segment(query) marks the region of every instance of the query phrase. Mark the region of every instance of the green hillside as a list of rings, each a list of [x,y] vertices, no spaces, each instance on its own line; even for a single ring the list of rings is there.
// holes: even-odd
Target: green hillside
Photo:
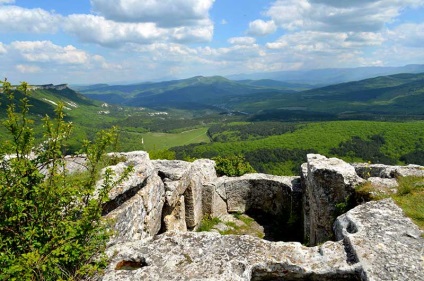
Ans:
[[[158,109],[169,108],[177,108],[187,110],[220,110],[226,112],[244,112],[252,115],[250,121],[264,121],[268,120],[289,121],[338,120],[360,119],[385,120],[424,119],[424,110],[422,105],[424,98],[424,73],[419,74],[399,74],[387,76],[383,76],[307,90],[310,86],[303,84],[293,84],[272,80],[247,80],[233,81],[219,76],[209,77],[195,77],[188,79],[161,82],[119,86],[107,86],[103,85],[82,89],[82,93],[92,98],[112,103],[134,106],[144,106]]]
[[[277,90],[280,92],[294,92],[287,87],[283,89],[282,82],[274,81],[259,81],[255,82],[251,81],[232,81],[220,76],[206,77],[199,76],[181,80],[168,81],[155,83],[148,83],[129,85],[124,85],[92,87],[86,89],[82,88],[81,92],[85,95],[91,98],[112,103],[132,106],[165,107],[192,109],[225,106],[229,99],[234,99],[251,94],[260,94],[270,92]]]
[[[29,96],[31,107],[30,112],[36,124],[36,136],[40,137],[43,132],[41,119],[46,115],[53,117],[56,105],[60,102],[64,104],[65,119],[73,123],[73,130],[67,151],[71,153],[79,150],[84,139],[92,139],[99,130],[116,126],[120,129],[121,138],[123,140],[119,148],[126,151],[144,149],[148,150],[168,148],[171,146],[208,141],[205,125],[206,118],[201,120],[193,119],[193,113],[182,111],[175,111],[159,112],[145,108],[117,106],[92,100],[68,88],[52,89],[38,89],[29,91]],[[6,107],[8,102],[5,96],[0,93],[0,119],[4,119],[6,115]],[[4,127],[0,125],[0,141],[4,141],[7,137]],[[18,104],[23,95],[18,91],[14,91],[15,103]],[[142,145],[137,136],[144,132],[143,136],[146,140],[146,145]],[[179,134],[180,132],[192,130],[196,128],[190,133]]]
[[[298,166],[304,162],[307,153],[319,153],[329,156],[337,156],[351,162],[355,161],[392,164],[402,163],[402,156],[412,152],[424,150],[424,121],[403,122],[340,121],[332,121],[330,122],[321,122],[298,124],[294,128],[290,128],[281,134],[250,140],[244,140],[233,136],[244,129],[237,128],[233,131],[230,126],[224,130],[211,135],[212,139],[217,139],[219,134],[230,136],[225,141],[215,142],[208,144],[192,145],[173,148],[179,158],[183,159],[188,157],[207,158],[239,154],[243,155],[257,171],[276,174],[299,174]],[[256,126],[262,128],[268,126],[273,127],[272,123],[253,123],[244,125],[248,127]]]

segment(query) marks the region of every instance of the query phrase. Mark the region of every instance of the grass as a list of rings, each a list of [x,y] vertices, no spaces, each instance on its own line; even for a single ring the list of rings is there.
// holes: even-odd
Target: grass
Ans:
[[[211,231],[217,224],[221,223],[225,224],[229,229],[218,232],[222,235],[244,235],[246,234],[262,238],[264,237],[264,233],[254,227],[255,219],[251,218],[244,214],[238,213],[232,215],[244,224],[239,225],[234,222],[230,221],[223,221],[216,217],[210,217],[206,216],[201,222],[197,230],[197,232],[207,231]]]
[[[196,231],[198,232],[211,231],[215,225],[219,224],[221,221],[220,219],[216,217],[211,217],[207,216],[203,218],[199,226]]]
[[[382,189],[372,186],[369,182],[357,188],[356,192],[359,199],[366,201],[373,200],[377,200],[389,197],[393,199],[398,206],[404,211],[405,215],[412,219],[414,223],[418,225],[420,229],[424,230],[424,178],[420,177],[403,177],[398,179],[399,186],[397,189],[397,193],[389,194],[385,193]]]
[[[121,150],[127,151],[136,150],[143,150],[148,151],[161,150],[176,146],[181,146],[196,143],[209,142],[209,139],[206,133],[208,129],[207,127],[200,128],[189,130],[179,133],[160,133],[156,132],[140,133],[124,131],[121,131],[120,142]]]
[[[398,206],[400,206],[408,217],[410,217],[420,228],[420,229],[424,230],[424,178],[416,177],[405,177],[399,179],[399,184],[398,193],[391,196]]]

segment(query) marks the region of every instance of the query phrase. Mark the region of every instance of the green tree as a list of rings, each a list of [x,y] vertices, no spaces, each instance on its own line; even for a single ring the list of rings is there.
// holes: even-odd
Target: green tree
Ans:
[[[45,132],[41,142],[36,143],[33,128],[33,121],[30,117],[29,92],[27,83],[21,83],[19,90],[24,96],[17,102],[15,98],[15,91],[7,81],[2,81],[2,94],[6,96],[7,106],[7,118],[2,123],[11,137],[0,146],[0,280],[87,280],[99,273],[106,264],[106,257],[102,253],[111,234],[110,223],[102,218],[102,206],[106,200],[109,190],[129,173],[130,169],[116,180],[110,169],[105,170],[103,187],[96,190],[96,182],[101,169],[105,152],[115,141],[117,134],[116,128],[100,132],[94,142],[85,141],[82,152],[86,155],[86,171],[82,174],[72,174],[67,170],[63,150],[72,128],[71,124],[64,121],[63,105],[59,104],[55,111],[56,115],[53,120],[47,116],[42,120]]]
[[[229,155],[231,156],[222,157],[220,156],[212,158],[215,161],[217,174],[220,176],[226,175],[227,176],[239,176],[243,175],[247,173],[254,173],[256,172],[252,166],[246,160],[242,155]]]

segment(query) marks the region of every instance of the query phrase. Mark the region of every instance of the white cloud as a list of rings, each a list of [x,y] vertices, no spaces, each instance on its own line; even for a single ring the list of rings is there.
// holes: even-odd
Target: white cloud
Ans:
[[[255,38],[251,37],[233,37],[228,39],[228,42],[233,45],[251,45],[255,43],[256,42]]]
[[[11,4],[15,3],[15,0],[0,0],[0,5],[3,4]]]
[[[18,64],[17,66],[16,64],[16,69],[21,73],[36,73],[41,72],[41,68],[37,66],[31,65]]]
[[[178,27],[167,30],[172,36],[175,41],[183,43],[200,42],[207,42],[212,40],[213,34],[214,29],[212,24],[209,20],[205,20],[202,25],[186,27]]]
[[[121,46],[127,43],[148,44],[159,42],[175,41],[180,42],[203,42],[211,40],[213,33],[213,25],[207,20],[200,22],[198,26],[188,27],[179,27],[166,29],[158,27],[155,23],[121,23],[105,19],[104,17],[91,15],[70,15],[64,25],[64,30],[75,35],[82,41],[95,43],[106,46]]]
[[[257,36],[262,36],[270,34],[275,32],[277,28],[277,27],[274,22],[275,21],[269,20],[271,21],[264,21],[259,19],[251,22],[249,24],[248,34],[250,35]]]
[[[38,33],[55,33],[58,29],[62,16],[50,13],[42,9],[27,9],[15,6],[0,6],[0,32],[10,33],[11,32]]]
[[[221,22],[222,26],[223,25],[229,24],[228,23],[226,19],[222,19]]]
[[[383,1],[375,0],[345,1],[327,0],[276,0],[264,14],[269,17],[281,28],[292,31],[299,30],[318,30],[330,32],[374,32],[381,31],[386,24],[396,19],[402,10],[408,7],[414,7],[424,5],[424,0],[387,0]]]
[[[209,17],[208,13],[213,4],[214,0],[145,0],[141,1],[129,0],[119,0],[115,1],[105,0],[91,0],[94,11],[108,19],[124,22],[153,22],[162,27],[175,27],[196,25],[196,21],[207,19]]]
[[[0,42],[0,55],[8,53],[7,52],[6,48],[3,43]]]
[[[396,43],[394,44],[401,45],[407,47],[419,48],[421,51],[424,45],[424,23],[416,24],[408,23],[410,24],[403,24],[398,26],[389,32],[388,37]],[[424,50],[420,52],[424,54]],[[417,52],[418,50],[414,51]]]
[[[23,59],[29,62],[51,62],[61,64],[83,64],[87,62],[89,58],[89,56],[85,51],[77,49],[73,46],[70,45],[63,47],[56,45],[49,41],[16,41],[11,43],[11,47],[20,54]]]
[[[122,44],[126,42],[140,43],[144,44],[149,43],[156,39],[165,37],[167,32],[163,29],[159,28],[158,29],[154,23],[119,23],[111,21],[99,16],[89,15],[84,15],[70,15],[67,20],[64,27],[65,31],[69,32],[75,35],[84,42],[92,42],[104,45],[111,45]]]

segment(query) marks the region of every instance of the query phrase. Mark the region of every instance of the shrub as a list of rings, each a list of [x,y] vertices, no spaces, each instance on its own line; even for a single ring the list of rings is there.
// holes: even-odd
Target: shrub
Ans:
[[[85,141],[83,151],[87,159],[85,176],[70,175],[66,168],[63,150],[72,128],[71,124],[64,121],[63,105],[58,105],[55,111],[56,117],[52,121],[47,115],[43,120],[45,132],[42,140],[37,146],[29,113],[28,84],[22,83],[20,87],[23,96],[17,103],[10,83],[3,81],[3,94],[7,96],[7,119],[2,122],[11,137],[11,141],[5,141],[0,149],[0,197],[2,202],[0,206],[0,280],[87,280],[99,273],[106,264],[106,258],[102,253],[110,236],[110,224],[101,218],[102,206],[110,189],[128,174],[129,169],[116,181],[112,180],[113,175],[110,170],[105,170],[103,187],[96,191],[96,183],[105,151],[113,144],[117,133],[116,128],[98,133],[95,142]]]
[[[214,157],[213,159],[216,163],[216,170],[218,175],[221,176],[225,175],[228,176],[239,176],[243,175],[247,173],[254,173],[255,171],[253,167],[246,160],[243,156],[239,155],[233,155],[231,156],[223,157],[217,156],[219,157]]]

